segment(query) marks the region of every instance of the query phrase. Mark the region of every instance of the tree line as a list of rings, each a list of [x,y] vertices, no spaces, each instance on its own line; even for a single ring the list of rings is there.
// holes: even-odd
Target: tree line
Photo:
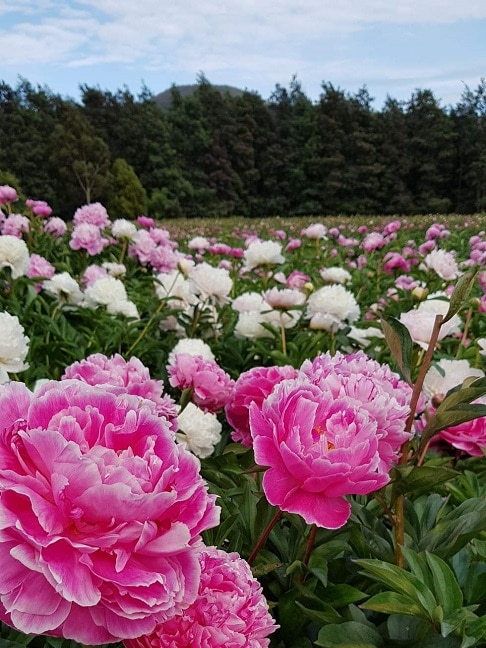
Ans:
[[[99,201],[106,205],[113,217],[132,217],[143,213],[157,217],[238,216],[261,217],[266,215],[472,213],[486,211],[486,79],[482,79],[476,89],[466,87],[457,106],[442,107],[431,90],[416,90],[407,102],[388,97],[381,110],[375,110],[366,86],[353,95],[324,81],[318,101],[310,101],[295,77],[287,88],[277,85],[268,101],[248,90],[237,96],[223,94],[201,74],[192,95],[183,97],[174,85],[169,109],[163,110],[145,86],[136,97],[126,87],[114,93],[83,85],[78,103],[21,78],[15,87],[0,82],[0,184],[13,184],[27,197],[49,201],[56,214],[68,218],[82,203]]]

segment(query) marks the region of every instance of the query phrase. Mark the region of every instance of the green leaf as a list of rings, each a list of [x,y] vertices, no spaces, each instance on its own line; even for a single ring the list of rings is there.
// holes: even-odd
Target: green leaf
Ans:
[[[392,504],[400,494],[415,492],[420,492],[429,493],[438,484],[447,481],[456,477],[459,473],[451,468],[443,466],[418,466],[410,469],[410,466],[397,466],[394,470]]]
[[[450,320],[460,309],[466,301],[473,287],[477,273],[478,273],[479,267],[476,268],[464,274],[457,282],[449,302],[449,308],[442,322],[442,324]]]
[[[411,373],[413,342],[407,327],[394,317],[381,317],[381,325],[386,341],[394,359],[395,359],[404,379],[410,384],[412,384]]]
[[[296,605],[308,619],[323,625],[337,622],[341,617],[337,611],[329,605],[321,602],[321,609],[315,609],[307,607],[298,601],[295,601]]]
[[[339,646],[339,648],[380,648],[385,645],[383,639],[374,627],[353,621],[349,621],[341,624],[329,624],[322,628],[315,643],[316,646],[321,646],[325,648],[330,648]]]
[[[461,609],[463,602],[463,596],[455,575],[446,562],[434,554],[426,552],[425,556],[433,577],[435,593],[436,597],[444,612],[444,616],[447,617],[460,607]]]
[[[430,551],[443,558],[454,555],[472,539],[478,536],[482,531],[486,530],[486,501],[481,498],[472,498],[462,503],[446,515],[426,534],[422,538],[418,545],[419,550],[425,550]]]
[[[429,616],[421,605],[418,605],[411,597],[395,592],[382,592],[372,597],[360,606],[361,608],[387,614],[397,614],[417,617],[429,621]]]
[[[363,573],[380,582],[397,592],[409,597],[425,610],[431,619],[437,603],[431,591],[414,575],[390,563],[374,559],[362,559],[354,561],[364,569]]]

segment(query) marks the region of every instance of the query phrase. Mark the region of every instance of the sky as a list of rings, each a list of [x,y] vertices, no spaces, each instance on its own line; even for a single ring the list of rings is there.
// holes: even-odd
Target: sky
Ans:
[[[324,81],[353,95],[365,84],[374,100],[373,107],[380,109],[387,96],[407,102],[417,89],[430,89],[443,106],[456,105],[466,86],[474,90],[486,75],[486,0],[78,0],[0,0],[0,80],[15,87],[21,76],[35,85],[47,86],[57,94],[79,100],[81,84],[113,92],[127,87],[136,97],[146,85],[155,95],[172,86],[195,83],[201,71],[212,85],[224,84],[254,91],[267,100],[278,84],[287,88],[293,76],[297,77],[306,95],[314,101],[318,100]]]

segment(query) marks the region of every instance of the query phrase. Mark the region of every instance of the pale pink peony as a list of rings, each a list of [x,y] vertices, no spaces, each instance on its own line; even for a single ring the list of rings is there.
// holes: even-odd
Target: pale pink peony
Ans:
[[[89,356],[85,359],[74,363],[67,367],[61,380],[72,379],[80,380],[90,385],[99,386],[116,395],[129,394],[152,402],[155,406],[156,411],[159,416],[165,417],[171,430],[176,431],[177,427],[177,410],[174,401],[168,394],[164,394],[164,382],[150,378],[149,370],[137,357],[132,357],[127,361],[119,354],[109,357],[98,353]]]
[[[252,447],[253,443],[249,422],[249,407],[253,403],[260,407],[264,400],[271,392],[273,388],[283,380],[297,377],[298,371],[290,366],[272,366],[268,367],[255,367],[241,374],[235,384],[235,389],[232,397],[225,407],[226,420],[233,429],[231,433],[232,438],[235,442],[239,442],[248,447]]]
[[[351,494],[367,494],[383,487],[389,480],[388,472],[383,469],[380,455],[377,421],[352,399],[345,397],[336,397],[324,384],[314,385],[303,376],[296,379],[284,380],[276,386],[260,407],[256,404],[250,405],[250,426],[256,463],[268,467],[263,478],[263,489],[269,502],[285,511],[300,514],[307,523],[333,529],[343,526],[350,516],[351,507],[345,496]]]
[[[73,250],[85,249],[89,255],[93,256],[98,254],[109,244],[109,240],[101,236],[100,229],[94,224],[85,222],[75,226],[71,234],[69,245]]]
[[[51,234],[57,238],[63,235],[67,230],[67,226],[65,222],[61,218],[57,217],[52,217],[44,223],[44,231]]]
[[[31,253],[27,275],[30,278],[38,278],[49,279],[53,277],[56,271],[54,266],[46,259],[42,256],[34,253]],[[41,284],[36,284],[36,289],[38,293],[41,288]]]
[[[8,235],[13,236],[17,238],[22,238],[23,234],[29,232],[30,227],[29,223],[29,219],[25,216],[18,214],[13,213],[9,215],[3,223],[2,228],[2,235]]]
[[[197,599],[184,613],[158,626],[153,634],[124,642],[126,648],[266,648],[269,644],[268,636],[277,628],[268,610],[268,606],[259,583],[252,575],[249,565],[235,552],[227,553],[214,547],[207,547],[200,553],[201,577]]]
[[[9,204],[18,200],[18,197],[16,189],[8,185],[0,185],[0,206]]]
[[[0,489],[0,597],[3,619],[26,634],[50,634],[93,645],[150,634],[156,625],[183,611],[196,597],[201,574],[198,557],[202,531],[218,523],[218,510],[200,475],[198,459],[176,442],[165,421],[137,398],[124,394],[119,396],[78,381],[49,382],[34,395],[20,382],[0,387]]]
[[[376,250],[382,248],[386,244],[386,240],[382,234],[378,232],[370,232],[364,239],[361,245],[363,249],[366,253],[370,253]]]
[[[192,391],[192,401],[206,412],[216,412],[225,406],[232,396],[234,388],[234,382],[226,372],[213,360],[206,360],[202,356],[185,353],[176,353],[172,359],[172,363],[168,367],[169,381],[172,387],[176,387],[182,391],[188,389]]]
[[[73,217],[73,222],[75,226],[82,224],[88,224],[95,225],[98,229],[103,229],[109,225],[110,221],[108,213],[105,207],[100,202],[87,204],[77,209]]]

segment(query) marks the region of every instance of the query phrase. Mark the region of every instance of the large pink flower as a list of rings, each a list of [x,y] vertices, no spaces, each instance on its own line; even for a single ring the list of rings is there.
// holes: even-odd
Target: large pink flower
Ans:
[[[255,404],[250,405],[250,423],[256,462],[268,468],[263,477],[263,488],[269,502],[288,512],[300,514],[309,525],[313,523],[326,528],[339,528],[345,524],[350,514],[350,503],[343,497],[350,494],[367,494],[384,486],[390,480],[380,456],[376,421],[355,400],[340,396],[336,397],[324,384],[318,386],[302,377],[281,381],[259,407]]]
[[[272,366],[268,367],[255,367],[241,374],[236,381],[234,394],[225,407],[226,420],[233,429],[231,433],[232,439],[248,447],[252,447],[253,443],[249,422],[249,410],[251,403],[256,403],[259,407],[276,385],[285,379],[296,378],[298,371],[290,366]]]
[[[380,457],[385,471],[389,470],[392,463],[397,459],[402,444],[411,437],[404,429],[410,410],[409,406],[412,390],[410,386],[399,378],[398,374],[392,372],[388,365],[383,365],[370,358],[363,351],[347,355],[338,352],[333,357],[328,353],[320,355],[312,361],[305,361],[300,370],[308,380],[330,390],[336,398],[340,397],[353,400],[356,407],[366,411],[377,423],[377,435]],[[424,408],[424,400],[420,399],[418,407],[419,411]]]
[[[181,445],[177,445],[165,422],[139,399],[125,394],[119,396],[78,381],[49,382],[34,395],[20,382],[0,387],[0,597],[3,619],[25,633],[62,636],[88,645],[111,642],[152,632],[155,625],[184,610],[196,597],[200,576],[199,556],[200,532],[218,523],[218,510],[199,473],[199,461]]]
[[[472,456],[483,457],[486,450],[486,415],[476,419],[452,426],[442,431],[437,437],[446,441],[455,448],[464,452]],[[475,404],[479,404],[486,405],[486,397],[482,397],[474,401]],[[430,413],[434,413],[432,409]]]
[[[177,353],[168,367],[169,381],[172,386],[181,390],[192,389],[192,401],[206,412],[216,412],[225,406],[232,396],[235,383],[227,373],[213,360],[206,360],[202,356],[185,353]]]
[[[101,386],[108,391],[117,395],[125,394],[131,394],[150,401],[155,404],[157,414],[166,418],[170,428],[175,432],[177,428],[177,410],[174,400],[167,394],[163,394],[164,388],[163,381],[150,378],[149,370],[137,357],[132,357],[127,362],[121,355],[117,354],[109,358],[103,354],[99,353],[89,356],[84,360],[74,363],[66,368],[62,380],[69,379],[80,380],[90,385]]]
[[[236,553],[228,553],[209,546],[201,552],[201,578],[197,599],[184,613],[158,626],[153,634],[124,642],[127,648],[266,648],[269,644],[268,637],[277,627],[268,611],[268,606],[258,582],[253,576],[247,563]]]

